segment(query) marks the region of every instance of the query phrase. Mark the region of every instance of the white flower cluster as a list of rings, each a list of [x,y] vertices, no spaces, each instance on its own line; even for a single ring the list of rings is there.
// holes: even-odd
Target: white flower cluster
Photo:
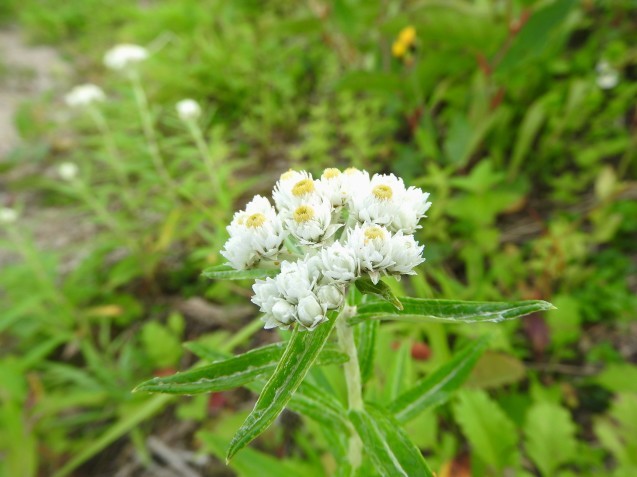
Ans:
[[[106,67],[112,70],[119,71],[124,71],[133,66],[146,60],[149,55],[148,51],[142,46],[131,44],[120,44],[112,48],[105,53],[103,61]]]
[[[74,108],[80,108],[87,107],[95,103],[104,101],[106,97],[103,91],[99,86],[92,84],[83,84],[75,87],[67,94],[65,96],[65,101],[68,106]]]
[[[253,287],[255,294],[252,300],[264,313],[265,328],[287,328],[295,322],[310,331],[326,319],[327,310],[341,307],[347,286],[362,276],[367,276],[376,284],[382,275],[400,276],[414,273],[413,268],[424,261],[422,257],[423,246],[418,244],[413,235],[430,206],[429,195],[414,187],[406,188],[402,180],[394,175],[375,174],[371,177],[367,172],[352,168],[343,171],[332,168],[325,170],[319,179],[314,179],[308,172],[291,170],[283,174],[272,192],[274,207],[266,197],[257,196],[241,211],[236,213],[228,229],[230,236],[221,253],[236,270],[258,267],[280,267],[281,271],[276,277],[256,281]]]

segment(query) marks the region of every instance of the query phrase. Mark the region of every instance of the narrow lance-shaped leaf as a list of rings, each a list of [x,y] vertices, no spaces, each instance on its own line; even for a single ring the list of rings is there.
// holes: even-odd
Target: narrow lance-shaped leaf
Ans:
[[[267,269],[259,268],[255,269],[237,270],[228,264],[224,264],[205,269],[201,274],[205,277],[211,279],[241,280],[244,279],[256,279],[276,276],[281,271],[278,269]]]
[[[283,410],[315,361],[328,338],[334,325],[336,317],[332,315],[330,320],[324,323],[311,332],[295,330],[281,359],[273,374],[265,386],[253,410],[234,437],[229,448],[227,457],[228,461],[233,455],[263,432],[276,418]]]
[[[553,305],[545,301],[539,300],[532,300],[508,302],[481,302],[435,299],[423,299],[403,297],[399,299],[403,306],[403,310],[396,310],[391,304],[379,301],[371,303],[365,303],[358,307],[357,314],[348,320],[349,325],[353,325],[369,319],[395,320],[417,322],[428,322],[432,321],[473,323],[490,322],[498,322],[513,319],[536,312],[555,309]]]
[[[170,376],[154,378],[139,385],[134,391],[157,392],[175,394],[191,394],[221,391],[241,386],[261,377],[266,377],[273,372],[282,356],[286,345],[285,343],[277,343],[246,352],[246,353]],[[347,361],[347,356],[339,351],[334,347],[327,347],[318,355],[317,364],[339,364]]]
[[[403,309],[401,302],[394,294],[390,287],[385,283],[381,281],[375,284],[368,278],[358,278],[355,283],[356,287],[361,293],[375,296],[389,303],[399,310]]]
[[[468,377],[470,372],[479,358],[485,350],[490,337],[485,336],[465,348],[454,356],[451,360],[423,379],[419,381],[416,385],[399,396],[390,404],[388,408],[399,422],[404,423],[414,418],[428,408],[442,404],[450,398],[452,393],[460,387]]]
[[[386,411],[371,405],[365,410],[353,410],[349,412],[350,419],[361,439],[379,475],[386,477],[402,476],[407,477],[433,477],[433,473],[428,467],[419,449],[409,439],[406,434]]]

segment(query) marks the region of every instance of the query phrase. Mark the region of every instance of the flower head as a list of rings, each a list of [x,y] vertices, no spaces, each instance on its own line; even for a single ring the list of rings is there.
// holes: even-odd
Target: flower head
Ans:
[[[199,105],[195,100],[191,99],[183,99],[176,104],[177,113],[179,117],[183,122],[187,122],[197,120],[201,115],[201,109]]]
[[[74,181],[78,174],[78,166],[71,162],[64,162],[58,165],[57,171],[60,178],[66,181]]]
[[[13,223],[18,219],[18,214],[16,210],[11,208],[3,207],[0,210],[0,224],[8,224]]]
[[[149,55],[147,50],[142,46],[131,44],[120,44],[108,50],[104,56],[104,63],[107,68],[118,71],[123,71],[146,60]]]
[[[65,102],[69,107],[78,108],[86,107],[98,102],[104,101],[106,97],[103,91],[99,86],[92,84],[82,84],[74,87],[70,92],[65,95]]]

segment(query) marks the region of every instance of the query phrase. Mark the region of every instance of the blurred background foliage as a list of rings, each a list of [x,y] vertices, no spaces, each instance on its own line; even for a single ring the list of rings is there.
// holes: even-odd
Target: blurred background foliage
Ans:
[[[337,463],[327,458],[317,426],[290,413],[228,467],[208,456],[220,456],[254,399],[247,390],[186,398],[135,396],[129,390],[148,376],[184,369],[195,362],[197,345],[228,352],[279,339],[276,333],[260,331],[247,282],[240,286],[200,279],[201,269],[219,263],[227,220],[255,193],[267,193],[280,173],[293,166],[319,174],[324,167],[360,167],[375,172],[392,172],[431,193],[434,204],[419,236],[427,259],[417,278],[391,285],[415,296],[483,300],[542,298],[553,302],[560,310],[520,321],[478,327],[388,324],[379,328],[378,364],[368,384],[367,397],[397,395],[410,382],[446,362],[466,342],[488,332],[495,335],[491,349],[478,364],[466,388],[450,402],[412,422],[409,431],[440,476],[492,475],[545,476],[637,476],[637,3],[632,0],[415,0],[371,2],[352,0],[268,1],[156,0],[10,0],[0,5],[0,20],[7,26],[19,26],[27,41],[55,45],[75,68],[72,84],[90,81],[102,85],[110,99],[102,106],[109,134],[97,130],[85,115],[64,109],[61,90],[29,99],[14,118],[24,142],[0,163],[8,204],[33,219],[5,227],[0,245],[12,253],[0,273],[0,476],[49,475],[330,475]],[[120,42],[142,44],[153,53],[141,71],[163,160],[177,187],[168,191],[154,168],[128,83],[102,66],[103,51]],[[214,191],[196,147],[174,111],[174,103],[187,96],[201,102],[207,151],[219,163],[225,186]],[[54,169],[63,160],[77,163],[80,179],[72,184],[60,180]],[[343,393],[335,373],[323,369],[312,377]],[[34,224],[45,220],[66,224],[43,239]],[[112,150],[123,160],[124,184],[107,164]],[[84,232],[60,248],[46,242],[81,228]],[[0,76],[11,76],[11,70],[0,66]]]

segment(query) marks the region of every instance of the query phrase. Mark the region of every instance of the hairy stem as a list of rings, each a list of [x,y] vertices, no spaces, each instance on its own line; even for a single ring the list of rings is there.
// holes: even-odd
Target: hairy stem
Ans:
[[[337,320],[336,325],[337,336],[341,349],[350,359],[343,364],[348,395],[348,406],[349,410],[362,410],[364,407],[362,393],[362,383],[356,345],[352,328],[348,326],[346,320],[357,312],[355,306],[345,305]],[[361,465],[362,457],[362,443],[356,431],[352,428],[349,444],[348,458],[354,471]]]

